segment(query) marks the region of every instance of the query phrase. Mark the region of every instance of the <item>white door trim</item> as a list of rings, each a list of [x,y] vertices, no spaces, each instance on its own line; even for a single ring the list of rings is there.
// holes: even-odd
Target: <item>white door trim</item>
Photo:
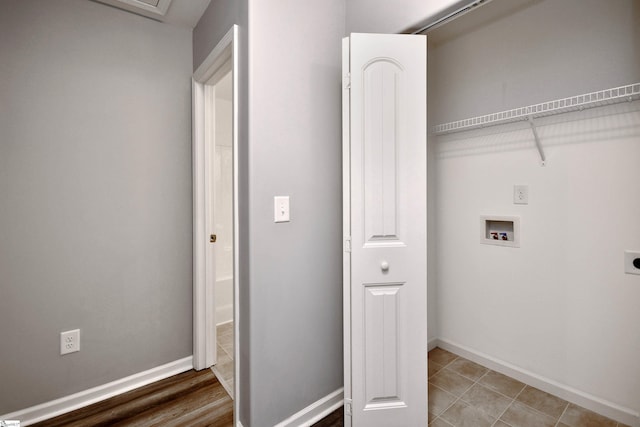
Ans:
[[[351,427],[351,402],[352,396],[351,383],[351,288],[347,284],[351,283],[351,205],[350,154],[350,73],[345,73],[342,77],[342,88],[343,92],[342,101],[343,137],[343,262],[343,325],[349,325],[349,327],[343,327],[344,374],[344,427]],[[349,37],[342,39],[342,56],[343,72],[348,68],[350,53]]]
[[[235,362],[234,385],[234,413],[237,413],[239,393],[239,329],[239,229],[238,206],[238,107],[238,77],[239,73],[238,58],[238,26],[234,25],[224,36],[194,73],[192,79],[193,100],[192,121],[193,155],[192,159],[193,173],[193,337],[193,365],[196,370],[210,368],[214,355],[211,343],[215,338],[214,327],[210,319],[214,319],[215,307],[213,299],[213,281],[206,279],[206,247],[208,240],[206,233],[205,195],[205,87],[212,77],[231,64],[232,76],[232,134],[234,155],[233,160],[233,253],[234,275],[233,279],[234,299],[234,358]]]

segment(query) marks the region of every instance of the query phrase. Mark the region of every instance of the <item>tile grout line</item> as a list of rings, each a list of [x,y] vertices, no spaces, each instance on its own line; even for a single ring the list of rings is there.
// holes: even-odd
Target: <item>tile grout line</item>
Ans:
[[[551,419],[555,418],[555,417],[538,409],[523,402],[517,402],[522,405],[535,412],[535,413],[544,417],[551,418]],[[535,387],[525,384],[525,388],[521,391],[523,391],[528,387],[535,389],[537,389]],[[565,408],[565,411],[570,403],[570,402],[566,401],[567,405]],[[555,395],[551,395],[551,396],[564,400]],[[564,413],[564,410],[560,417],[557,421],[558,422]]]
[[[457,427],[440,416],[443,414],[453,406],[459,401],[461,401],[466,404],[472,405],[461,398],[461,397],[477,384],[488,389],[494,391],[487,387],[486,387],[479,382],[480,380],[489,374],[492,370],[484,366],[476,364],[487,370],[486,372],[476,379],[470,378],[464,375],[454,371],[451,372],[460,376],[473,382],[470,386],[461,393],[461,395],[444,410],[434,420],[440,419],[444,422],[455,427]],[[445,369],[451,365],[456,361],[461,359],[469,361],[468,359],[456,355],[456,358],[444,366],[433,374],[434,377]],[[496,393],[500,395],[508,398],[508,396],[504,396],[503,394],[496,391]],[[446,392],[446,390],[444,390],[434,384],[434,386]],[[499,418],[494,421],[492,425],[496,423]],[[492,416],[488,412],[487,415]],[[479,407],[478,409],[482,411]]]
[[[508,409],[516,399],[526,388],[526,384],[524,384],[522,389],[512,398],[489,386],[479,382],[491,372],[496,372],[482,365],[478,364],[477,365],[487,370],[486,372],[476,379],[471,378],[460,373],[453,371],[452,372],[473,382],[473,384],[462,393],[459,398],[443,411],[442,414],[448,410],[452,406],[459,401],[460,401],[471,406],[475,406],[463,399],[463,395],[467,393],[472,388],[477,385],[497,394],[511,401],[501,413],[495,419],[491,426],[495,426],[498,421],[500,421],[512,427],[511,425],[500,419],[500,418]],[[459,356],[446,366],[447,367],[454,363],[458,359],[468,360]],[[494,417],[481,408],[476,408],[491,417]],[[438,371],[435,375],[445,369],[444,367]],[[436,417],[440,419],[440,416]]]
[[[466,404],[470,404],[464,400],[462,400],[462,396],[466,393],[472,388],[476,385],[483,386],[478,382],[492,371],[490,369],[478,364],[478,365],[487,370],[486,372],[475,380],[464,375],[458,373],[454,371],[451,372],[460,376],[473,382],[470,386],[461,393],[459,397],[446,408],[440,415],[436,416],[434,420],[440,419],[450,425],[456,427],[455,425],[450,423],[445,419],[440,416],[447,411],[458,402],[461,401]],[[469,360],[456,355],[458,356],[449,363],[436,372],[433,376],[435,376],[442,371],[447,367],[453,364],[458,359]],[[434,384],[434,386],[446,392],[446,391],[439,387]],[[453,394],[448,392],[446,393]],[[493,422],[495,423],[497,420]]]
[[[558,427],[561,421],[561,420],[568,409],[568,408],[570,404],[568,401],[563,411],[557,421],[555,425],[555,427]]]
[[[501,415],[501,416],[516,402],[522,405],[531,410],[537,414],[544,417],[552,419],[556,418],[551,415],[540,410],[525,403],[517,400],[517,399],[527,387],[536,388],[526,384],[521,391],[520,391]],[[567,402],[565,408],[558,419],[557,419],[553,427],[557,427],[562,417],[568,408],[571,402],[564,401]],[[511,425],[502,420],[500,420],[506,424]],[[551,396],[558,397],[553,395]]]
[[[218,364],[212,366],[212,369],[216,368],[215,369],[214,374],[215,372],[217,377],[218,376],[221,380],[224,379],[225,383],[227,382],[226,375],[224,375],[228,373],[227,369],[224,370],[220,368],[220,363],[216,363]],[[232,363],[232,364],[235,363],[233,359],[228,354],[225,350],[221,348],[221,351],[225,353]],[[232,370],[233,372],[233,367]]]
[[[229,383],[233,381],[228,381],[224,378],[225,376],[222,371],[217,364],[210,367],[211,370],[227,393],[234,400],[233,392],[235,387]],[[222,351],[226,353],[222,347],[218,345]]]
[[[527,387],[525,383],[522,388],[511,400],[511,401],[501,413],[497,418],[492,425],[492,427],[494,427],[497,422],[500,421],[508,425],[511,425],[500,418],[508,411],[508,410],[513,404],[520,395]]]
[[[226,355],[232,360],[233,360],[233,356],[228,353],[222,346],[218,345],[216,346],[219,347],[225,355]]]
[[[476,385],[478,385],[482,387],[484,387],[480,382],[481,379],[488,375],[488,373],[492,371],[490,369],[478,364],[478,366],[480,366],[486,369],[486,372],[475,380],[471,387],[470,387],[461,395],[460,399],[462,399],[462,396],[466,393],[472,388]],[[492,416],[491,415],[487,413],[480,408],[477,408],[480,410],[490,416]],[[497,418],[492,424],[492,426],[497,422]],[[472,379],[464,376],[465,375],[460,375],[465,378]],[[470,403],[463,400],[462,401],[471,405]],[[467,360],[469,359],[464,359]],[[471,362],[474,363],[476,362]]]
[[[441,372],[448,366],[452,364],[452,363],[460,358],[459,356],[455,355],[456,357],[453,359],[448,363],[444,365],[443,365],[441,369],[434,373],[433,377],[434,377]],[[457,398],[438,415],[434,418],[434,422],[439,419],[442,414],[443,414],[461,398],[456,396]],[[441,388],[433,384],[433,386],[438,388],[448,393],[448,394],[452,394]],[[444,419],[441,420],[455,427]],[[429,383],[429,378],[428,381]]]
[[[460,399],[460,397],[456,397],[456,400],[455,400],[441,412],[441,414],[435,417],[434,421],[438,420],[436,419],[441,419],[449,424],[452,424],[445,419],[440,417],[442,415],[458,402]]]
[[[210,368],[229,396],[233,399],[233,390],[236,388],[231,384],[233,380],[232,378],[228,383],[223,372],[219,367],[219,363],[218,363]],[[225,348],[220,344],[220,337],[224,334],[219,333],[219,326],[216,326],[216,345],[217,351],[219,355],[226,355],[230,359],[232,363],[235,363],[233,356],[229,354]],[[217,358],[220,359],[220,357]]]
[[[234,360],[233,355],[229,354],[221,344],[220,346],[220,336],[224,334],[219,333],[218,328],[219,328],[230,323],[232,324],[232,322],[229,322],[219,326],[216,326],[216,346],[220,348],[231,360]],[[232,340],[233,342],[233,338],[232,336]]]

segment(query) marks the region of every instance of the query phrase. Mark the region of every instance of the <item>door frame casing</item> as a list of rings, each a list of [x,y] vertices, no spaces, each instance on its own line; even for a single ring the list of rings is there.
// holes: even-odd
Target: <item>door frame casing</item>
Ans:
[[[215,280],[208,280],[206,268],[206,257],[208,241],[206,208],[207,196],[207,167],[205,127],[207,122],[205,115],[206,86],[211,79],[230,65],[232,74],[232,135],[233,157],[233,276],[234,361],[234,410],[237,414],[239,390],[239,365],[238,361],[239,347],[239,265],[238,170],[238,129],[239,123],[238,110],[238,77],[239,73],[238,58],[238,26],[234,24],[192,75],[192,127],[193,211],[193,367],[197,370],[209,368],[215,361],[215,315],[214,288]]]
[[[351,250],[350,246],[351,226],[351,211],[350,206],[351,200],[350,157],[350,76],[348,72],[342,76],[342,97],[343,143],[342,147],[343,151],[343,225],[343,338],[344,364],[343,368],[344,382],[344,427],[351,427],[351,406],[352,402],[351,377],[351,288],[345,284],[351,284]],[[350,52],[350,38],[345,36],[342,40],[342,71],[349,70]],[[344,325],[349,325],[348,329]]]

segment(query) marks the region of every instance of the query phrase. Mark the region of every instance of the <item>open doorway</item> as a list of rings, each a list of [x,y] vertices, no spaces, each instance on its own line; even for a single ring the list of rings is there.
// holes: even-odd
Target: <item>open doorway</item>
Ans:
[[[234,414],[238,406],[238,386],[239,366],[234,361],[239,353],[239,291],[238,258],[239,250],[238,189],[238,71],[237,38],[238,28],[234,25],[210,53],[193,75],[193,199],[194,221],[193,237],[194,275],[193,323],[194,335],[193,365],[196,371],[211,368],[234,401]]]

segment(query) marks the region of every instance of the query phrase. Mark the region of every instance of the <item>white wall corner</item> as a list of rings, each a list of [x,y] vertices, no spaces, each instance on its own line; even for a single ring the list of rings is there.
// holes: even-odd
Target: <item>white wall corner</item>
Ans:
[[[319,421],[343,405],[344,393],[344,388],[340,388],[315,402],[276,425],[275,427],[308,427]]]
[[[59,416],[135,389],[193,369],[193,356],[188,357],[171,362],[115,381],[95,387],[64,397],[4,415],[0,415],[0,420],[20,420],[23,427]]]

